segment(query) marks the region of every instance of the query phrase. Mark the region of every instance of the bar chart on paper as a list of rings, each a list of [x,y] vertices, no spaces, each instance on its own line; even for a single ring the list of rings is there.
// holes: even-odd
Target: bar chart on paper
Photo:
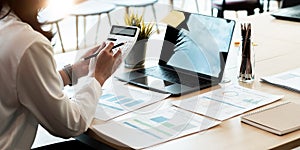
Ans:
[[[223,121],[224,120],[243,113],[250,110],[267,104],[278,100],[284,96],[274,95],[250,89],[235,85],[229,85],[231,86],[221,88],[210,92],[206,93],[180,101],[173,102],[172,104],[181,108],[191,111]]]
[[[118,90],[113,91],[115,90],[110,89],[108,90],[104,90],[102,95],[99,100],[96,111],[95,118],[106,121],[107,120],[117,117],[124,114],[135,110],[142,107],[162,100],[169,96],[169,94],[163,94],[142,89],[130,88],[129,88],[125,86],[123,87],[118,87]]]
[[[300,92],[300,68],[298,68],[296,69],[290,70],[288,71],[273,75],[264,77],[261,78],[261,80],[267,83],[268,83],[282,87],[299,92]]]
[[[167,141],[189,134],[201,131],[210,128],[219,124],[220,122],[183,110],[173,107],[169,107],[169,108],[156,111],[152,113],[133,116],[135,115],[128,114],[121,119],[117,118],[106,123],[107,124],[97,125],[93,127],[98,131],[123,143],[135,149],[144,148],[150,146]],[[135,138],[129,138],[133,136]],[[136,112],[132,112],[133,114]],[[130,135],[130,137],[127,136]]]

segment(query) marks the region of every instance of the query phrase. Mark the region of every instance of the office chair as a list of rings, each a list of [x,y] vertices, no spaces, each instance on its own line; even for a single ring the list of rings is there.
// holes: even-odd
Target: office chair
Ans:
[[[198,14],[199,13],[199,9],[198,0],[195,0],[195,3]],[[169,2],[172,7],[173,10],[174,8],[174,0],[169,0]],[[185,3],[185,0],[183,0],[182,5]],[[190,2],[190,0],[187,1]]]
[[[267,13],[269,11],[270,3],[271,0],[267,0]],[[277,2],[278,8],[280,8],[280,2],[283,0],[276,0]]]
[[[276,0],[278,4],[278,8],[284,8],[293,6],[298,5],[300,4],[300,0]],[[267,11],[269,11],[270,0],[267,0]]]
[[[61,31],[59,26],[59,22],[60,22],[69,14],[65,13],[61,14],[58,15],[53,13],[54,10],[52,8],[46,7],[46,8],[42,10],[39,14],[38,20],[44,25],[50,25],[51,27],[50,31],[54,33],[56,33],[57,33],[59,38],[62,50],[62,52],[66,52],[65,51],[61,34]],[[53,29],[53,28],[54,24],[56,28],[56,32]]]
[[[295,6],[300,4],[300,0],[282,0],[282,3],[281,8],[283,8]]]
[[[70,12],[70,16],[75,16],[76,20],[76,49],[79,49],[79,31],[78,27],[79,17],[82,17],[83,19],[84,36],[86,33],[86,17],[89,16],[93,16],[97,15],[98,17],[97,29],[96,30],[95,44],[97,43],[98,37],[99,28],[102,14],[106,14],[108,17],[109,25],[111,25],[111,22],[109,13],[114,10],[116,6],[115,5],[110,3],[106,3],[99,1],[87,0],[89,1],[86,1],[76,5]],[[86,38],[84,38],[84,47],[86,47]]]
[[[224,17],[224,11],[227,10],[231,10],[236,11],[245,10],[247,11],[247,15],[253,15],[256,8],[259,8],[259,12],[262,13],[263,11],[263,3],[260,2],[260,0],[212,0],[211,3],[211,11],[213,16],[213,10],[216,9],[218,10],[217,17],[225,18]]]
[[[143,7],[144,9],[143,13],[144,15],[145,7],[150,6],[151,6],[153,14],[154,19],[156,23],[157,33],[159,33],[158,23],[155,9],[154,4],[158,2],[158,0],[111,0],[109,1],[117,6],[124,7],[125,7],[125,10],[128,15],[129,13],[129,7]]]

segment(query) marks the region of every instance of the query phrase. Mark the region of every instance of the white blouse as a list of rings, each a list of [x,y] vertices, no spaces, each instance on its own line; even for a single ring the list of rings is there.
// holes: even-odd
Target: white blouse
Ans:
[[[0,21],[0,82],[1,86],[0,95],[0,149],[30,149],[35,137],[38,125],[40,124],[51,133],[57,136],[66,138],[78,135],[87,130],[93,118],[96,109],[97,103],[102,91],[99,83],[94,77],[86,77],[85,81],[79,80],[83,87],[76,91],[76,95],[74,100],[70,100],[67,95],[63,93],[62,88],[63,83],[56,69],[55,61],[53,58],[53,50],[49,41],[42,35],[34,30],[27,24],[21,22],[19,18],[12,13]],[[4,13],[1,12],[0,17]]]

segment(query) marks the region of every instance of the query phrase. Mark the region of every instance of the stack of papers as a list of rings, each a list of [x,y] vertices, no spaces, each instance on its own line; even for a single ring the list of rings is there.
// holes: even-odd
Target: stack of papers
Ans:
[[[143,113],[139,114],[134,112],[121,117],[110,121],[104,124],[98,125],[93,126],[97,131],[111,138],[115,139],[124,144],[132,148],[136,149],[140,149],[155,145],[161,143],[184,136],[211,128],[219,124],[220,122],[180,109],[173,107],[169,108],[163,109],[153,112]],[[148,112],[146,111],[140,110],[143,112]]]
[[[97,117],[106,119],[118,116],[102,124],[94,125],[93,128],[101,135],[105,135],[130,147],[136,149],[146,148],[152,146],[188,135],[209,129],[218,125],[221,121],[243,113],[250,110],[270,103],[280,99],[282,96],[273,95],[246,88],[236,85],[232,85],[183,100],[174,101],[172,104],[176,106],[164,105],[165,107],[150,105],[124,115],[120,116],[123,112],[121,110],[117,111],[118,109],[127,110],[127,108],[123,103],[121,107],[115,105],[127,100],[126,92],[111,94],[111,91],[104,91],[99,104],[103,110],[97,110]],[[144,98],[148,95],[139,91],[133,91],[134,95],[140,98]],[[156,101],[163,99],[163,97],[168,95],[150,92],[157,97]],[[131,102],[126,104],[132,105],[139,102],[139,100],[131,98]],[[103,116],[104,109],[116,109],[114,111],[110,110],[105,113],[111,117]],[[148,103],[146,100],[140,104],[144,104]],[[153,103],[155,99],[150,101],[149,103]],[[133,107],[134,110],[139,107]]]
[[[279,96],[266,93],[251,89],[246,88],[236,85],[231,85],[226,87],[225,87],[193,97],[179,101],[172,102],[174,103],[172,104],[180,108],[200,114],[222,121],[243,113],[256,108],[273,102],[283,97],[284,96]]]
[[[143,89],[135,87],[133,87],[125,85],[119,85],[116,87],[112,88],[104,89],[102,95],[99,100],[96,111],[95,118],[106,121],[135,110],[160,101],[170,96],[170,94],[164,94]]]
[[[297,69],[289,71],[274,75],[265,77],[262,77],[261,80],[268,83],[279,86],[292,90],[299,92],[300,92],[300,68]]]

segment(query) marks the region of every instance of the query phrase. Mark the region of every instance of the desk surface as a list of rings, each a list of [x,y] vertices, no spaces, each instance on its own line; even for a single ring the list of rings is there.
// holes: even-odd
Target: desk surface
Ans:
[[[242,86],[255,89],[273,94],[281,94],[286,96],[279,102],[286,101],[292,101],[296,103],[300,103],[300,93],[293,92],[282,88],[277,87],[264,83],[259,82],[260,77],[274,74],[300,67],[299,57],[300,59],[300,42],[298,38],[300,34],[300,23],[277,20],[272,17],[268,14],[263,14],[250,17],[237,21],[237,25],[236,34],[233,40],[238,39],[239,35],[237,31],[240,31],[238,27],[240,21],[252,22],[253,32],[253,41],[258,44],[255,48],[256,58],[255,75],[255,80],[252,84],[238,83]],[[279,136],[242,123],[240,121],[240,115],[222,122],[220,125],[209,130],[191,135],[152,147],[147,149],[197,149],[201,148],[210,149],[268,149],[296,140],[300,138],[300,130],[283,136]],[[236,67],[233,65],[225,70],[225,77],[230,78],[232,82],[237,82],[236,78]],[[215,87],[178,97],[166,99],[167,102],[178,100],[196,95],[209,91]],[[103,137],[99,136],[91,129],[86,134],[95,139],[103,142]],[[234,57],[237,52],[237,47],[232,46],[229,57]],[[102,121],[94,119],[93,125],[103,123]],[[109,144],[120,149],[119,145]],[[276,102],[264,107],[268,107],[277,103]],[[229,62],[233,64],[235,62]]]

